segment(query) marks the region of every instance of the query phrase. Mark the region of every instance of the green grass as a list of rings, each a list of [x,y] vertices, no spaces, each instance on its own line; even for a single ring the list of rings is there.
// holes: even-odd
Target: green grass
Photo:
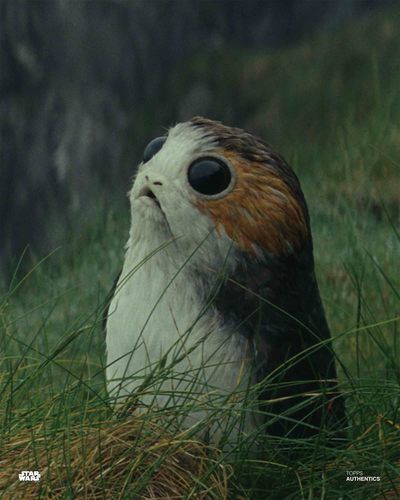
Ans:
[[[130,478],[123,493],[127,499],[142,495],[161,478],[181,476],[168,465],[175,452],[188,451],[178,459],[190,469],[194,456],[204,465],[185,491],[194,498],[205,485],[219,484],[207,498],[221,498],[228,475],[231,494],[251,498],[393,498],[400,495],[399,471],[400,457],[399,413],[400,351],[399,328],[400,304],[400,124],[399,9],[350,24],[339,32],[320,35],[295,47],[267,53],[247,52],[233,47],[229,52],[200,53],[170,79],[170,98],[163,113],[174,114],[174,101],[197,80],[210,89],[215,101],[212,116],[254,131],[278,148],[293,167],[301,180],[311,215],[318,278],[339,361],[339,374],[346,397],[349,422],[348,446],[332,450],[321,438],[305,442],[268,438],[264,455],[246,460],[246,453],[239,451],[229,464],[217,451],[205,452],[186,434],[160,445],[183,409],[161,415],[155,411],[150,420],[158,425],[152,429],[144,418],[132,425],[133,448],[118,450],[120,459],[130,457],[120,477]],[[28,264],[32,270],[22,280],[19,274],[11,284],[4,283],[0,307],[0,408],[1,430],[0,466],[11,475],[2,482],[4,498],[14,498],[8,489],[17,472],[7,461],[13,452],[28,453],[30,468],[42,463],[42,454],[59,452],[57,474],[48,488],[64,487],[64,499],[77,494],[75,455],[85,456],[96,443],[99,456],[107,456],[102,447],[106,435],[115,433],[115,417],[104,386],[104,338],[100,327],[103,301],[121,264],[129,223],[127,202],[120,207],[99,207],[98,216],[79,225],[68,243],[41,262]],[[381,475],[381,483],[346,483],[346,470],[361,470],[367,475]],[[112,480],[105,467],[96,480],[100,492],[107,498]],[[145,131],[161,125],[152,118],[143,127]],[[88,457],[77,468],[84,471],[95,458]],[[122,414],[117,422],[129,423],[132,415]],[[43,496],[47,484],[45,479],[40,485]],[[166,472],[158,477],[164,463]],[[151,110],[142,116],[152,116]],[[20,435],[20,445],[14,441]]]

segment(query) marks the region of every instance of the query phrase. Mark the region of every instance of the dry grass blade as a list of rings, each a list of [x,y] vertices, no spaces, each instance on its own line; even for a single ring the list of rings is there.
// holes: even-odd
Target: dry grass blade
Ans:
[[[201,499],[228,498],[228,480],[231,473],[230,467],[220,464],[217,450],[211,450],[203,444],[187,438],[184,432],[177,436],[168,434],[163,427],[142,416],[130,417],[123,421],[108,421],[86,427],[77,426],[46,434],[42,425],[16,433],[5,442],[0,453],[0,489],[3,499],[32,498],[56,499],[70,497],[93,499],[137,497],[148,499],[164,498],[177,499],[190,496]],[[18,474],[24,470],[38,470],[41,474],[40,482],[20,482]]]

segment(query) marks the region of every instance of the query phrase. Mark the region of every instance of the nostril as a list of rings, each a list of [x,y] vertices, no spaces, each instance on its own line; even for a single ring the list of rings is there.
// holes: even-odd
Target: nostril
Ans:
[[[152,183],[154,184],[152,185],[160,185],[161,187],[162,183],[160,181],[156,181]]]

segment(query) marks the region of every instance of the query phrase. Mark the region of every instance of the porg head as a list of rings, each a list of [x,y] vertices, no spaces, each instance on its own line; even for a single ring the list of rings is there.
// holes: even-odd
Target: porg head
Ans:
[[[228,251],[231,256],[230,268],[235,268],[235,262],[245,256],[251,261],[260,261],[273,258],[281,258],[299,252],[305,245],[310,249],[311,239],[306,205],[296,175],[280,156],[273,152],[272,148],[254,136],[240,129],[226,126],[218,122],[196,116],[190,121],[176,125],[166,135],[152,140],[145,149],[130,196],[133,222],[130,240],[143,240],[143,227],[140,220],[146,220],[146,238],[150,231],[177,239],[176,244],[186,254],[193,251],[195,245],[199,247],[192,260],[200,266],[217,267],[226,262]]]

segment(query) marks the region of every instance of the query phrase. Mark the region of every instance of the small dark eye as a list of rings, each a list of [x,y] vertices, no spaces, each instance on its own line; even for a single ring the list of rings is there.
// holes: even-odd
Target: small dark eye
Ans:
[[[230,169],[224,162],[216,158],[201,158],[192,163],[188,171],[188,180],[193,189],[204,195],[214,195],[222,192],[229,186],[232,176]]]
[[[159,137],[152,140],[146,147],[144,151],[143,158],[143,163],[145,163],[149,161],[162,147],[166,140],[165,136],[161,137]]]

